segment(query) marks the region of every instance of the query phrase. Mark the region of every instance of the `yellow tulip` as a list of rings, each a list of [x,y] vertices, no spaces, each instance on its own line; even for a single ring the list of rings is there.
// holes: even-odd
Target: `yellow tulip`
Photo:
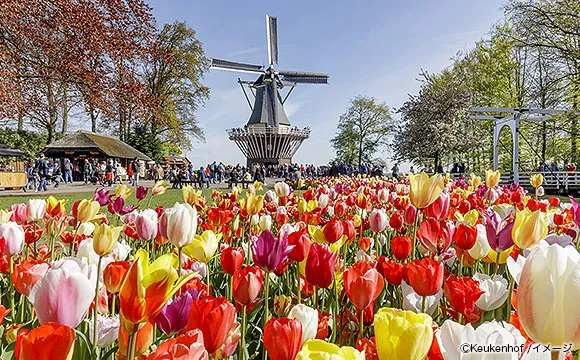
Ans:
[[[49,215],[54,216],[61,213],[65,212],[64,207],[68,200],[59,200],[55,197],[52,195],[47,199],[46,204],[46,210]]]
[[[262,210],[263,206],[264,199],[264,195],[257,195],[252,193],[248,193],[247,195],[246,204],[246,210],[248,214],[248,216],[252,216],[258,213]]]
[[[302,179],[299,179],[297,182],[297,187],[298,189],[302,189],[304,187],[305,183],[306,182]]]
[[[323,340],[316,339],[305,342],[300,352],[296,355],[296,360],[321,360],[325,359],[340,360],[364,360],[365,358],[364,353],[361,352],[352,347],[346,346],[340,347],[332,343],[327,342]]]
[[[87,222],[93,220],[96,216],[100,209],[100,204],[96,201],[92,200],[82,199],[78,204],[76,212],[77,216],[76,217],[79,222]]]
[[[501,173],[498,171],[486,170],[486,185],[488,188],[492,188],[499,184],[500,180]]]
[[[151,190],[153,195],[160,195],[164,193],[169,187],[169,183],[163,180],[158,180],[154,185]]]
[[[478,176],[472,173],[468,182],[469,187],[473,190],[476,191],[479,186],[480,184],[481,186],[482,181],[481,177]]]
[[[429,315],[422,313],[417,313],[410,311],[400,311],[390,308],[382,308],[376,314],[374,320],[374,324],[377,352],[379,359],[384,360],[388,359],[407,360],[423,360],[429,351],[433,339],[432,320]]]
[[[306,211],[309,212],[313,211],[317,206],[318,208],[318,204],[317,200],[309,200],[307,204]]]
[[[116,244],[121,232],[124,228],[121,226],[117,227],[113,227],[103,223],[103,224],[96,226],[93,235],[93,248],[96,253],[100,256],[104,256],[108,254],[112,251]]]
[[[535,188],[536,188],[542,185],[543,183],[544,178],[542,174],[535,174],[530,177],[530,184]]]
[[[124,199],[126,199],[132,194],[133,190],[123,184],[118,184],[115,191],[115,196],[116,198],[120,197]]]
[[[182,194],[185,202],[193,206],[193,205],[197,205],[202,194],[201,190],[197,190],[192,187],[191,185],[188,185],[182,188]]]
[[[360,215],[359,214],[355,214],[353,218],[353,223],[356,228],[360,227],[362,223],[362,219]]]
[[[297,209],[299,214],[302,214],[307,211],[308,207],[308,204],[306,200],[302,198],[300,198],[298,202],[298,204]]]
[[[505,264],[507,261],[507,259],[510,255],[514,247],[513,246],[499,253],[493,249],[491,249],[487,255],[487,256],[491,262],[501,264]]]
[[[217,236],[213,231],[209,230],[205,230],[201,235],[195,235],[193,242],[183,248],[183,252],[190,257],[198,261],[206,263],[213,257],[219,246],[219,241],[221,237],[221,233]]]
[[[441,194],[444,188],[444,178],[439,174],[429,177],[424,171],[416,175],[411,174],[409,175],[410,191],[410,200],[413,205],[419,209],[422,209],[428,206],[436,200]]]
[[[262,185],[263,185],[261,182],[256,180],[253,184],[254,188],[256,191],[260,191],[262,189]]]
[[[9,222],[12,215],[12,211],[2,210],[4,209],[0,210],[0,224]]]
[[[539,210],[533,212],[526,208],[522,211],[518,211],[516,214],[514,224],[512,231],[512,237],[515,244],[522,249],[530,248],[538,242],[546,237],[548,233],[548,225],[547,216]]]
[[[460,222],[469,224],[471,226],[475,226],[479,218],[479,214],[477,210],[473,209],[469,211],[464,215],[458,212],[455,213],[455,218]]]

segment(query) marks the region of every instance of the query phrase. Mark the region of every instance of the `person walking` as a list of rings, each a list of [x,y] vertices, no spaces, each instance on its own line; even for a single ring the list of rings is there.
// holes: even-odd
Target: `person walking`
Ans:
[[[44,154],[41,154],[35,165],[35,169],[37,172],[40,179],[40,181],[36,190],[36,192],[43,190],[43,191],[47,191],[46,180],[47,182],[48,170],[48,165]]]
[[[131,183],[133,186],[137,186],[139,181],[140,170],[140,166],[137,156],[136,158],[135,156],[130,165],[132,169],[133,173],[133,177],[131,179]]]
[[[83,171],[83,174],[85,185],[92,181],[91,180],[91,179],[93,171],[92,165],[89,159],[85,159]]]
[[[23,191],[26,193],[31,184],[32,185],[35,191],[37,188],[37,183],[36,179],[37,175],[34,164],[32,160],[30,160],[27,165],[26,170],[27,182],[25,186],[23,187]]]
[[[64,180],[62,176],[62,173],[60,164],[58,160],[55,160],[52,175],[52,177],[54,181],[54,189],[57,189],[62,181]]]

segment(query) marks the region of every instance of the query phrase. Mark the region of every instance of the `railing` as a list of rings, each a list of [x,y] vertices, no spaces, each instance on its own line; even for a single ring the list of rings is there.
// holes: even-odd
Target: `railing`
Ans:
[[[309,137],[312,130],[308,127],[302,129],[295,127],[266,127],[250,126],[245,128],[234,128],[226,130],[227,134],[231,137],[253,135],[273,134],[277,134],[292,135],[302,137]]]
[[[547,190],[558,190],[567,192],[571,190],[580,190],[580,172],[576,171],[544,171],[540,172],[518,172],[519,179],[518,183],[527,188],[531,187],[530,180],[530,176],[540,173],[544,176],[543,187]],[[512,184],[514,178],[512,172],[501,172],[501,178],[502,184]],[[460,174],[456,174],[452,173],[451,176],[458,179],[461,175],[465,176],[466,180],[469,179],[470,173]],[[479,176],[485,178],[485,173],[475,173]]]

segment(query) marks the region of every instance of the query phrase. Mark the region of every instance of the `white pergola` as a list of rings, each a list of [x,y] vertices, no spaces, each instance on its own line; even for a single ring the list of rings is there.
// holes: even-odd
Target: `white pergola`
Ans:
[[[509,127],[512,135],[513,143],[513,153],[512,166],[513,182],[519,183],[519,131],[521,120],[542,122],[550,119],[551,115],[564,113],[568,111],[564,109],[544,109],[522,108],[499,108],[475,107],[471,110],[472,114],[471,119],[486,120],[494,120],[494,126],[493,151],[494,170],[498,170],[500,137],[501,130],[505,127]],[[498,115],[480,115],[490,113]]]

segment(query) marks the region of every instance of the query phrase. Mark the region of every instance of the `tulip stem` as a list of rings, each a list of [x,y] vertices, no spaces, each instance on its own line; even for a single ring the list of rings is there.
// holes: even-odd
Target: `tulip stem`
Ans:
[[[425,313],[426,309],[426,298],[428,297],[424,296],[422,297],[421,312],[424,313]]]
[[[19,317],[19,321],[21,324],[24,323],[25,314],[26,298],[25,296],[21,295],[20,299],[19,314],[18,312]]]
[[[270,275],[269,271],[265,271],[265,277],[264,292],[265,290],[264,299],[264,314],[263,325],[265,329],[266,324],[269,319],[269,291]],[[262,355],[262,359],[265,360],[266,358],[266,350],[264,347]]]
[[[338,283],[335,276],[334,281],[333,291],[334,297],[334,317],[339,316],[339,306],[340,308],[338,293]],[[338,337],[338,333],[339,327],[338,321],[334,321],[334,329],[332,337],[331,342],[334,343]]]
[[[413,243],[411,255],[412,256],[411,259],[414,260],[416,259],[416,255],[417,249],[416,250],[417,234],[417,228],[419,216],[419,209],[417,209],[415,213],[414,221],[413,234]]]
[[[313,286],[314,305],[314,308],[317,309],[318,309],[318,302],[317,291],[317,287],[315,286]]]
[[[296,270],[297,288],[297,292],[298,304],[302,303],[301,302],[301,286],[300,279],[301,281],[300,274],[300,267],[299,263],[296,263]]]
[[[14,320],[16,313],[14,298],[14,284],[13,277],[14,267],[14,263],[13,256],[10,255],[9,258],[10,280],[9,278],[10,288],[10,301],[12,312],[12,317]]]
[[[98,274],[100,273],[101,264],[102,260],[102,256],[99,256],[98,264],[97,265],[95,293],[94,303],[93,326],[93,343],[95,354],[95,358],[98,360],[100,357],[100,350],[97,343],[98,335],[97,337],[98,331],[98,324],[97,320],[98,310],[98,304],[99,282],[99,278]]]
[[[463,263],[463,250],[460,250],[459,256],[458,261],[459,259],[458,272],[458,277],[462,277]]]
[[[116,293],[114,293],[112,294],[111,307],[111,315],[113,315],[114,316],[116,312]]]
[[[206,264],[206,268],[207,284],[207,295],[210,296],[211,294],[210,290],[211,288],[211,282],[210,277],[211,269],[210,262],[209,260]]]
[[[364,328],[364,309],[360,309],[359,322],[359,331],[358,338],[361,339],[363,338]]]
[[[246,333],[247,321],[247,317],[246,306],[242,306],[241,323],[241,334],[240,341],[239,354],[238,359],[241,360],[245,360],[245,341]]]
[[[182,247],[178,247],[178,276],[181,276],[181,259],[182,251]],[[209,296],[209,293],[208,294]]]
[[[70,255],[71,257],[74,256],[73,251],[74,253],[75,244],[78,233],[79,227],[80,229],[80,224],[78,224],[75,226],[75,230],[73,238],[70,245]]]
[[[506,322],[510,322],[511,314],[512,300],[512,296],[514,288],[515,283],[513,277],[510,276],[509,288],[508,291],[507,304],[506,309],[507,307],[506,316]]]
[[[126,357],[127,360],[131,360],[134,359],[136,340],[137,340],[138,324],[135,324],[133,329],[133,333],[129,336],[128,341],[128,343]]]

